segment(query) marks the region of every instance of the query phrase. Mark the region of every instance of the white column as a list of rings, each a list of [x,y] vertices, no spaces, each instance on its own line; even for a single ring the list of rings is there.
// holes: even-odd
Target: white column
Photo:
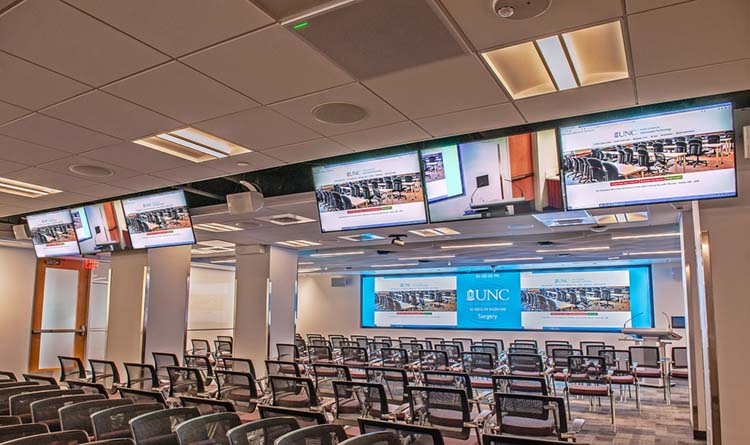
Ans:
[[[148,263],[148,253],[144,250],[134,250],[136,251],[116,252],[111,255],[110,270],[110,281],[108,319],[108,330],[106,352],[107,359],[112,360],[120,366],[124,362],[141,362],[144,307],[144,297],[146,274]]]

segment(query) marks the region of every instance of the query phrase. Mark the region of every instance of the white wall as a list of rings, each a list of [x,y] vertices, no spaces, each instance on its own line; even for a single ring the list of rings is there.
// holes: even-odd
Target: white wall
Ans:
[[[616,346],[627,347],[633,343],[620,341],[623,335],[616,333],[581,333],[569,332],[555,333],[515,331],[430,330],[420,329],[390,329],[360,328],[360,280],[358,276],[352,276],[350,286],[334,288],[330,286],[331,275],[306,275],[299,278],[299,291],[297,332],[304,334],[310,333],[351,335],[358,334],[371,336],[376,335],[434,337],[450,338],[454,337],[487,338],[501,338],[507,343],[514,339],[536,339],[540,341],[563,337],[574,343],[584,340],[602,340]],[[653,264],[652,275],[654,295],[654,316],[657,327],[666,327],[667,322],[661,312],[677,316],[684,315],[681,267],[679,263]],[[683,345],[682,341],[674,345]]]
[[[19,378],[21,373],[26,372],[28,368],[32,317],[36,268],[36,259],[32,249],[0,247],[0,305],[3,309],[0,313],[0,355],[2,359],[0,369],[15,372]]]

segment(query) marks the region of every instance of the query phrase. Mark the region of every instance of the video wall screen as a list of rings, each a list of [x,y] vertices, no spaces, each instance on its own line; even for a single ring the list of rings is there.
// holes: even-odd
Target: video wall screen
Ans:
[[[313,167],[313,176],[322,232],[329,232],[411,224],[427,223],[419,160],[416,152],[402,154],[350,162]]]
[[[195,244],[195,237],[185,197],[183,190],[175,191],[121,200],[133,249],[151,248],[178,245]]]
[[[361,327],[394,328],[438,328],[449,329],[619,331],[624,327],[653,327],[653,317],[650,267],[646,266],[629,267],[566,269],[523,271],[504,271],[493,273],[469,273],[391,276],[363,276],[361,280]]]
[[[560,183],[558,155],[555,129],[492,139],[420,150],[430,222],[438,222],[533,213],[548,210],[563,211],[562,190]]]
[[[729,197],[736,196],[735,151],[732,104],[727,102],[693,108],[601,122],[594,122],[560,128],[560,145],[562,153],[567,210],[575,210],[676,201]]]
[[[120,251],[132,248],[121,201],[118,200],[74,208],[70,210],[75,228],[81,253],[86,254],[94,254],[102,252],[109,252]]]
[[[69,210],[61,210],[56,211],[26,216],[32,240],[36,255],[40,258],[69,255],[76,255],[80,253],[76,236],[76,232],[71,214]]]

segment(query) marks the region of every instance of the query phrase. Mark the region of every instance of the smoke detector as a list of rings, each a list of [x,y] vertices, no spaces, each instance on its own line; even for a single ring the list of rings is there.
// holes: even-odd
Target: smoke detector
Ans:
[[[494,0],[492,4],[493,12],[502,19],[523,20],[539,16],[548,10],[551,4],[551,0]]]

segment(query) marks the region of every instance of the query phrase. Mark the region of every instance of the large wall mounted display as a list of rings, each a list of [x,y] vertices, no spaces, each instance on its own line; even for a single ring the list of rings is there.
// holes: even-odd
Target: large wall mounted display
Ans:
[[[559,180],[559,168],[555,130],[543,131],[425,149],[420,150],[430,221],[437,222],[532,213],[548,210],[563,211],[562,192]]]
[[[395,155],[314,167],[313,176],[322,232],[326,232],[423,223],[427,222],[418,155],[414,152]]]
[[[36,254],[39,258],[69,255],[75,255],[80,253],[76,237],[76,232],[71,214],[69,210],[61,210],[56,211],[26,216],[33,243]]]
[[[560,128],[560,144],[563,160],[567,209],[574,210],[652,203],[730,197],[736,196],[735,152],[732,104],[728,102],[600,122],[591,122]]]
[[[93,254],[101,252],[109,252],[125,250],[131,248],[130,237],[127,228],[121,202],[118,200],[79,207],[71,209],[71,213],[76,231],[81,253],[86,254]]]
[[[195,244],[195,238],[185,196],[182,190],[121,200],[133,248],[137,249],[190,244]]]
[[[531,271],[503,271],[492,273],[466,273],[390,276],[363,276],[361,286],[361,323],[363,327],[394,328],[437,328],[462,329],[609,331],[620,331],[624,326],[641,327],[653,327],[653,316],[650,268],[646,266],[627,267],[535,270]]]

